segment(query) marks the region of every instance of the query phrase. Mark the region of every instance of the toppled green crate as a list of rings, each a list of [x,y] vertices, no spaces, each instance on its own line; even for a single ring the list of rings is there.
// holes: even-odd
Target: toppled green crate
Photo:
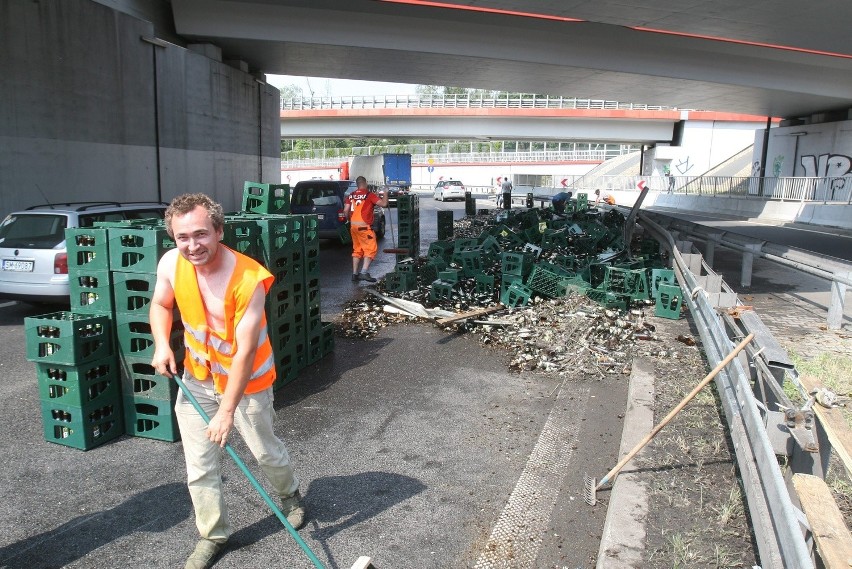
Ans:
[[[533,259],[533,255],[525,252],[505,252],[501,254],[501,273],[523,276],[528,275],[532,269]]]
[[[495,276],[479,273],[474,276],[475,286],[475,294],[480,295],[493,295],[495,290]]]
[[[456,283],[439,280],[435,280],[431,285],[430,294],[430,300],[433,302],[448,301],[452,301],[455,290]]]
[[[565,282],[570,275],[562,273],[566,272],[557,266],[546,263],[541,263],[535,265],[527,282],[528,287],[534,291],[544,296],[551,298],[563,297],[567,295],[569,290]]]
[[[662,284],[668,284],[672,285],[676,283],[675,272],[671,269],[655,269],[657,268],[651,270],[651,296],[656,299],[659,287]]]
[[[678,285],[660,284],[658,287],[655,299],[655,316],[676,320],[680,318],[682,299],[682,291]]]
[[[412,272],[403,272],[396,271],[385,274],[385,288],[391,292],[406,292],[415,289],[417,286],[417,280],[416,275]]]
[[[607,308],[617,308],[625,311],[629,308],[630,300],[630,296],[628,295],[597,289],[589,289],[585,292],[587,297]]]
[[[521,283],[516,282],[510,285],[500,299],[502,304],[507,307],[513,308],[527,305],[529,301],[534,293],[532,289]]]
[[[603,285],[604,290],[630,296],[631,300],[649,300],[649,295],[647,277],[645,269],[631,270],[608,266],[605,269],[605,273]]]

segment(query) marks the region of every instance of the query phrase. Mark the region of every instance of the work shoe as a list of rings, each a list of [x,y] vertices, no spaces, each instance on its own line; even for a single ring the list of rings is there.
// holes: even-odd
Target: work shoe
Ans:
[[[369,272],[362,272],[360,275],[360,280],[373,283],[378,281],[376,280],[378,279],[373,278],[370,274]]]
[[[356,282],[360,280],[359,275],[358,273],[353,273],[351,281]]]
[[[282,498],[282,506],[281,510],[290,524],[295,529],[299,529],[304,523],[305,510],[301,502],[301,496],[298,490],[288,498]]]
[[[184,569],[207,569],[211,567],[216,556],[221,552],[225,545],[224,543],[218,543],[208,539],[202,538],[197,544],[194,551],[187,560]]]

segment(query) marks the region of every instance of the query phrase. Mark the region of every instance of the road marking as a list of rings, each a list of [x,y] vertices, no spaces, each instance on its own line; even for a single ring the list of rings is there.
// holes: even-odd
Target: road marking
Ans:
[[[557,498],[565,478],[565,470],[570,462],[584,412],[589,389],[572,387],[573,402],[567,406],[567,391],[561,390],[524,469],[498,520],[493,528],[487,543],[475,566],[476,569],[516,569],[533,568]]]
[[[17,302],[15,301],[10,301],[0,304],[0,308],[8,307],[17,304]]]

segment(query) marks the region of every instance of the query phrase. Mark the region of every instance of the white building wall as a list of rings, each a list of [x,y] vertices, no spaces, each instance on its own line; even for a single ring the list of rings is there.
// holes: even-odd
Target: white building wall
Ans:
[[[774,128],[770,130],[766,169],[766,176],[773,177],[804,176],[809,177],[837,177],[852,174],[852,120],[827,123]],[[755,145],[754,160],[759,162],[762,152],[764,130],[755,133],[754,141]]]

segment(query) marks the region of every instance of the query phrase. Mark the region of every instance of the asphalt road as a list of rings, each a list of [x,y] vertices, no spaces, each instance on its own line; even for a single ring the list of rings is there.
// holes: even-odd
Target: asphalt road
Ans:
[[[552,378],[507,372],[502,355],[481,347],[473,337],[449,334],[431,326],[397,326],[368,341],[338,339],[336,352],[303,371],[299,379],[275,394],[276,429],[288,444],[308,510],[306,527],[299,533],[327,567],[349,567],[359,555],[371,555],[382,568],[520,567],[593,567],[605,510],[582,505],[582,474],[604,471],[615,461],[626,394],[626,381],[559,388]],[[0,384],[0,453],[5,464],[0,471],[0,567],[52,568],[181,567],[197,538],[185,478],[181,444],[125,436],[87,452],[44,442],[35,365],[25,360],[24,317],[44,313],[44,308],[18,304],[0,305],[0,343],[5,347]],[[308,561],[235,466],[224,457],[225,493],[236,532],[216,567],[310,567]],[[331,318],[365,285],[350,282],[349,249],[324,242],[321,248],[324,318]],[[462,216],[463,203],[443,204],[424,198],[421,210],[422,247],[435,238],[436,209],[452,209]],[[392,255],[379,258],[373,273],[378,276],[393,267]],[[241,440],[234,446],[257,473]]]

